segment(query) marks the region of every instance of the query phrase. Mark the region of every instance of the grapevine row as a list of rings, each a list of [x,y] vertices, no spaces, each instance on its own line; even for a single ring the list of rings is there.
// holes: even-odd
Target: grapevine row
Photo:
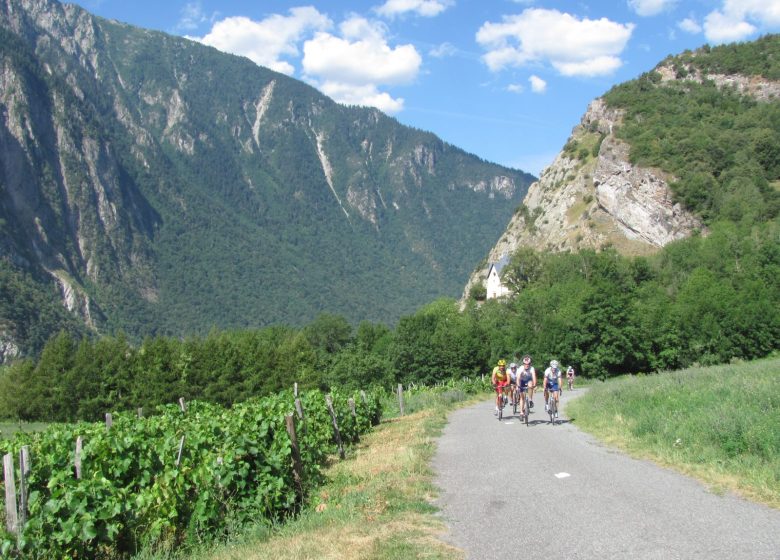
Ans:
[[[123,558],[145,549],[171,548],[184,543],[204,542],[224,535],[230,526],[258,520],[277,521],[295,512],[302,501],[293,471],[292,444],[286,429],[286,416],[296,413],[291,391],[238,403],[229,409],[200,401],[189,402],[185,411],[174,405],[161,406],[152,417],[140,418],[126,412],[114,415],[110,429],[103,424],[56,424],[37,434],[18,434],[13,441],[0,442],[0,452],[18,455],[22,446],[28,446],[32,468],[27,476],[28,500],[27,519],[18,537],[9,533],[2,534],[2,555],[32,558],[70,557]],[[327,456],[334,452],[335,429],[323,395],[315,391],[300,394],[303,418],[296,417],[296,431],[303,469],[303,494],[321,482],[320,470]],[[354,415],[348,403],[348,394],[331,393],[341,439],[349,444],[379,421],[381,409],[378,394],[354,395]],[[82,438],[80,479],[75,474],[75,441]]]

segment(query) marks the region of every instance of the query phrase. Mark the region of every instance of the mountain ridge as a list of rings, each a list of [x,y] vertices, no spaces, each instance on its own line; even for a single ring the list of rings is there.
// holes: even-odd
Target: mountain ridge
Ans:
[[[392,321],[437,296],[456,294],[476,258],[491,244],[530,183],[531,175],[484,161],[425,132],[405,127],[375,109],[340,106],[307,85],[232,55],[183,39],[95,17],[77,6],[47,0],[3,0],[0,4],[3,123],[0,132],[2,158],[0,204],[3,244],[0,254],[13,269],[27,271],[44,293],[56,283],[59,299],[94,332],[128,331],[131,336],[202,333],[213,327],[238,328],[284,322],[299,324],[324,311],[342,313],[352,320]],[[13,341],[19,328],[8,322],[4,337]]]

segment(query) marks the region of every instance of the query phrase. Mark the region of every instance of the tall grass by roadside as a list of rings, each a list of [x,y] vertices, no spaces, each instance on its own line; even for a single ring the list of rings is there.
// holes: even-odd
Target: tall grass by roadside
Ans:
[[[297,518],[275,527],[263,525],[236,527],[229,543],[164,555],[140,554],[135,560],[157,560],[177,558],[200,560],[370,559],[383,560],[403,560],[417,558],[448,560],[463,558],[462,553],[440,541],[438,537],[446,529],[432,502],[436,495],[430,461],[435,451],[435,442],[446,422],[446,413],[450,408],[483,399],[487,394],[482,383],[457,382],[433,388],[418,387],[404,392],[405,415],[400,418],[397,396],[388,392],[383,403],[384,420],[348,452],[346,460],[340,462],[335,456],[324,473],[328,482],[317,491],[311,502]]]
[[[635,455],[651,459],[701,479],[719,491],[733,491],[780,509],[780,357],[759,361],[685,370],[648,375],[628,376],[603,383],[593,384],[586,395],[567,404],[567,412],[580,428]]]
[[[0,439],[10,439],[15,433],[20,432],[31,433],[44,430],[49,424],[44,422],[22,422],[10,420],[0,420]]]

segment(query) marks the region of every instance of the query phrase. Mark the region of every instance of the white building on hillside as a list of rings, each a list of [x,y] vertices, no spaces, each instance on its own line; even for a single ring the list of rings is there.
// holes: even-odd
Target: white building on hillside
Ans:
[[[496,262],[489,265],[486,283],[486,299],[500,298],[508,295],[511,293],[510,289],[504,285],[501,279],[501,273],[509,262],[509,255],[504,255]]]

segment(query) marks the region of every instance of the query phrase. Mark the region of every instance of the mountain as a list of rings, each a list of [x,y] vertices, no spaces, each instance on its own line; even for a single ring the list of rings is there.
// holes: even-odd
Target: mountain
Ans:
[[[665,59],[654,70],[615,88],[592,102],[557,157],[531,187],[507,228],[466,284],[464,299],[487,278],[487,263],[495,263],[524,247],[540,251],[573,251],[611,246],[624,255],[649,255],[657,252],[671,242],[700,232],[706,235],[710,224],[721,220],[750,223],[777,220],[780,207],[780,35],[770,35],[753,42],[701,49]]]
[[[339,105],[302,82],[195,42],[95,17],[77,6],[49,0],[0,0],[0,273],[6,281],[0,294],[0,357],[35,353],[50,334],[61,328],[79,332],[125,332],[135,338],[158,334],[185,336],[218,328],[252,327],[275,323],[302,324],[322,312],[339,313],[354,322],[365,320],[391,322],[437,296],[457,294],[475,261],[494,243],[534,177],[484,161],[440,140],[431,133],[406,127],[375,109]]]

